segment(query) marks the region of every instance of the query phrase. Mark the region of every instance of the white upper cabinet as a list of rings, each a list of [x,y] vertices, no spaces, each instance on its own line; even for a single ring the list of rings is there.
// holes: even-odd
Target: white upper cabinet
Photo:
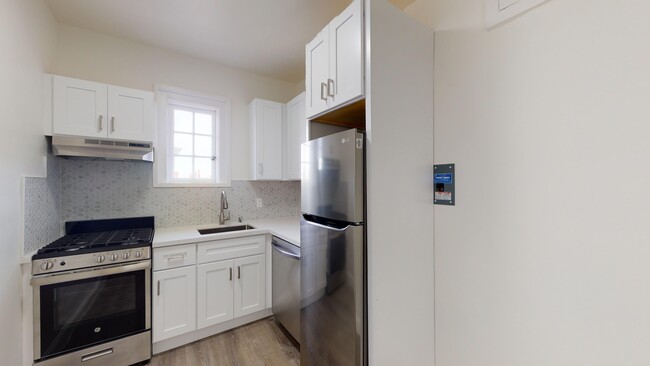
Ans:
[[[307,142],[307,123],[306,112],[305,93],[303,92],[292,100],[286,104],[284,157],[285,171],[284,178],[288,180],[301,180],[301,144]]]
[[[251,180],[300,180],[301,168],[300,162],[301,144],[307,141],[308,134],[307,130],[308,122],[306,115],[305,97],[306,93],[303,92],[286,104],[260,99],[255,99],[249,104],[251,124]]]
[[[336,107],[363,95],[363,76],[362,23],[362,13],[361,0],[356,0],[346,10],[332,21],[329,26],[330,42],[330,55],[329,70],[330,78],[328,90],[332,103],[332,107]]]
[[[55,76],[53,80],[53,134],[72,135],[94,137],[107,137],[107,85],[88,81]]]
[[[282,180],[282,146],[283,104],[266,100],[258,99],[254,99],[249,106],[250,110],[251,130],[251,178],[254,180]]]
[[[118,139],[149,141],[153,141],[154,121],[154,98],[153,93],[144,91],[108,85],[108,114],[109,118],[108,131],[108,137]]]
[[[307,116],[312,117],[345,104],[356,99],[364,94],[363,21],[362,0],[356,0],[338,16],[309,43],[306,48],[306,84]]]
[[[82,80],[53,75],[52,100],[52,134],[145,141],[152,141],[154,133],[154,100],[153,93]]]
[[[327,84],[329,77],[329,36],[328,27],[326,27],[306,47],[306,106],[307,114],[310,116],[316,115],[328,109],[329,103]]]

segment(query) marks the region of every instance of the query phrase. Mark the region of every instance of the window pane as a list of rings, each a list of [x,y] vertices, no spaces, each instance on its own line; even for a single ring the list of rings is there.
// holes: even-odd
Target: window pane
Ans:
[[[193,139],[191,134],[175,133],[174,136],[174,155],[193,155]]]
[[[174,157],[173,177],[176,179],[192,179],[192,157]]]
[[[174,110],[174,130],[178,132],[185,132],[192,133],[193,113],[188,111],[180,110]]]
[[[200,179],[208,179],[212,178],[212,171],[213,163],[210,158],[195,158],[195,178]]]
[[[199,113],[195,113],[195,133],[199,134],[212,135],[213,115],[211,114]]]
[[[205,136],[195,135],[195,156],[205,156],[209,157],[213,156],[212,142],[212,138],[209,136]]]

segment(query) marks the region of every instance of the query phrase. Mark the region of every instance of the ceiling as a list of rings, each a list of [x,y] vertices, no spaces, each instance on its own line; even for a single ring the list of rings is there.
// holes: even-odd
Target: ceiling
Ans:
[[[352,0],[45,0],[58,22],[141,43],[170,50],[289,82],[298,82],[304,79],[305,69],[304,61],[306,44],[332,19],[350,4]],[[388,0],[402,9],[415,0]]]
[[[62,23],[178,52],[256,73],[292,82],[304,80],[304,47],[325,25],[349,4],[350,0],[136,0],[45,0],[56,18]]]

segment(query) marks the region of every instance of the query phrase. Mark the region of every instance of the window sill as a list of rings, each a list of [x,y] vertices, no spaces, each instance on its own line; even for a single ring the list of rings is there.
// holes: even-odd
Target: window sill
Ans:
[[[231,182],[219,183],[166,183],[154,182],[153,185],[154,188],[231,188]]]

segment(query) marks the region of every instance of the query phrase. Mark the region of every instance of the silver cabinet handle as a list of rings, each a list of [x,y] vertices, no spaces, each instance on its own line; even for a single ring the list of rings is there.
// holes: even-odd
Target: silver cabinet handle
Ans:
[[[237,268],[238,275],[237,273],[237,278],[240,279],[241,277],[241,269],[239,265]]]
[[[232,281],[233,279],[233,271],[231,266],[229,269],[229,280]]]
[[[325,83],[321,83],[321,99],[326,101],[327,99],[327,91],[328,85]]]
[[[332,79],[328,79],[327,83],[327,87],[328,97],[330,97],[334,98],[334,80]],[[331,89],[330,87],[331,85]]]
[[[160,296],[160,280],[158,280],[157,283],[157,296]]]
[[[169,261],[184,260],[187,254],[188,253],[178,253],[180,254],[165,255],[165,259],[169,262]]]
[[[111,132],[115,132],[115,117],[111,117]]]
[[[103,115],[99,115],[99,119],[98,123],[99,131],[101,132],[103,129]]]
[[[261,163],[259,164],[258,165],[258,171],[260,175],[263,175],[263,164]]]

